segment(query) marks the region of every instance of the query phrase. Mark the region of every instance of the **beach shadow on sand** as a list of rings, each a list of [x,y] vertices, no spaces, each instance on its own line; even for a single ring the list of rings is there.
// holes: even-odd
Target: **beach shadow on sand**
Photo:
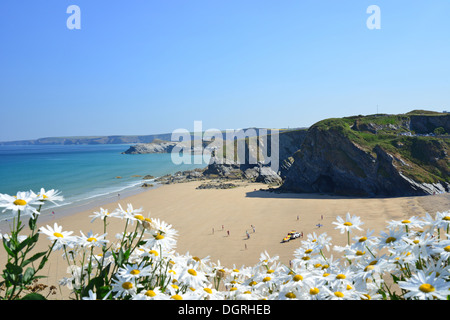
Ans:
[[[286,192],[282,192],[274,190],[268,190],[260,189],[252,191],[246,193],[246,197],[251,198],[266,198],[289,199],[365,199],[376,198],[374,197],[367,197],[345,196],[335,195],[331,194],[319,193],[302,193]]]

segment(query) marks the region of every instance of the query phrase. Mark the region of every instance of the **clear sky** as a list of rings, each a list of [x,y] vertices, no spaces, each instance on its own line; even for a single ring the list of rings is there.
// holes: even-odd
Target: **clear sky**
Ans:
[[[413,1],[391,0],[174,0],[46,0],[34,1],[1,0],[0,6],[0,141],[5,141],[55,136],[120,135],[167,133],[179,128],[192,129],[196,120],[203,121],[203,129],[234,129],[254,126],[270,128],[305,127],[325,118],[367,114],[382,113],[401,113],[420,108],[439,111],[450,109],[450,0]],[[66,25],[68,5],[78,5],[81,11],[81,29],[69,30]],[[381,10],[381,29],[370,30],[365,24],[370,15],[366,11],[370,5],[378,5]]]

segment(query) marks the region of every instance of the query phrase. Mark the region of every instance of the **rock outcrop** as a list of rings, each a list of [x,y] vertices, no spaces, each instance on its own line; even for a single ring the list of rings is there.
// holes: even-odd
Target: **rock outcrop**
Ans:
[[[135,154],[158,153],[170,153],[177,143],[176,142],[166,141],[156,139],[156,140],[150,143],[142,143],[131,146],[127,150],[122,153],[124,154]]]
[[[280,190],[287,191],[313,193],[330,193],[343,195],[364,196],[406,196],[425,195],[450,191],[449,145],[447,140],[432,137],[402,136],[394,133],[405,130],[410,122],[402,116],[396,124],[392,118],[382,117],[370,119],[362,117],[358,119],[333,119],[325,120],[311,127],[303,143],[295,154],[293,163]]]

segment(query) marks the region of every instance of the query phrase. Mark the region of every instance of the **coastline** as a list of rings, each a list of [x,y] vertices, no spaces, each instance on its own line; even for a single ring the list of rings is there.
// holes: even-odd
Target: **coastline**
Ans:
[[[267,192],[267,184],[240,181],[238,186],[230,189],[197,189],[204,181],[191,181],[162,185],[150,190],[145,188],[140,192],[121,197],[121,199],[103,199],[88,208],[76,208],[80,211],[67,214],[57,214],[49,219],[38,219],[38,227],[57,224],[63,227],[63,231],[72,231],[75,236],[90,231],[103,235],[103,224],[101,220],[97,220],[92,223],[90,215],[101,207],[112,211],[120,204],[125,208],[129,202],[135,208],[142,208],[145,217],[160,219],[173,226],[178,232],[176,252],[180,254],[190,254],[229,267],[253,266],[258,262],[261,253],[267,251],[270,256],[279,256],[281,263],[287,264],[294,257],[295,251],[300,245],[300,238],[286,243],[280,241],[292,230],[303,232],[305,239],[308,234],[320,234],[325,233],[332,238],[333,245],[346,245],[346,236],[339,233],[332,223],[339,216],[344,217],[347,212],[360,217],[364,223],[362,235],[368,230],[372,230],[378,235],[380,231],[385,229],[389,220],[401,220],[415,216],[424,216],[427,211],[433,216],[436,212],[450,210],[450,194],[415,197],[385,198],[354,198],[321,194],[304,194]],[[60,279],[66,276],[67,263],[63,258],[60,250],[52,253],[43,275],[48,277],[41,282],[48,285],[56,285]],[[114,242],[116,233],[122,232],[124,228],[124,221],[110,218],[107,230],[109,239]],[[45,250],[50,243],[43,235],[37,245],[36,250]],[[67,288],[61,288],[61,296],[56,296],[52,299],[66,299]]]
[[[125,198],[142,193],[143,192],[160,187],[162,185],[152,181],[153,186],[149,187],[143,187],[140,185],[146,183],[144,179],[143,182],[131,187],[125,187],[118,192],[111,192],[95,195],[87,199],[72,202],[65,204],[51,204],[47,207],[44,206],[41,211],[38,221],[42,223],[52,221],[57,217],[58,219],[64,217],[73,215],[77,213],[94,209],[100,205],[106,205]],[[0,232],[9,232],[9,222],[12,218],[8,217],[0,219]]]

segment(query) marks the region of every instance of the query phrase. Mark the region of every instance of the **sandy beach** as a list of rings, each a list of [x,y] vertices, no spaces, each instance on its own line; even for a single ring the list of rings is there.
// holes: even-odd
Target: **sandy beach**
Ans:
[[[302,231],[305,237],[310,233],[320,234],[326,232],[333,240],[333,244],[342,245],[346,244],[346,235],[341,235],[332,223],[339,216],[344,217],[347,212],[359,216],[364,223],[363,228],[374,230],[377,235],[385,227],[388,221],[404,219],[413,216],[423,216],[427,212],[433,215],[438,211],[447,211],[450,207],[450,194],[419,197],[387,198],[356,198],[314,194],[279,194],[262,190],[267,189],[268,185],[242,182],[240,186],[232,189],[195,189],[202,182],[188,182],[166,185],[102,205],[104,209],[115,210],[119,202],[124,208],[129,202],[135,208],[143,208],[144,216],[161,219],[173,226],[179,232],[176,252],[183,254],[187,252],[200,258],[208,257],[213,261],[228,267],[257,264],[261,253],[266,251],[271,255],[278,255],[283,263],[288,264],[301,240],[297,239],[286,243],[280,243],[290,230]],[[101,208],[99,206],[88,210],[69,215],[59,216],[57,209],[54,216],[50,216],[39,221],[39,226],[57,223],[63,226],[63,231],[72,231],[78,235],[82,231],[86,233],[91,230],[96,233],[103,234],[103,225],[100,219],[91,224],[91,214]],[[59,251],[52,254],[43,275],[49,277],[41,282],[53,286],[59,279],[66,276],[66,262]],[[108,233],[113,241],[116,233],[123,231],[124,225],[122,220],[110,219]],[[38,242],[39,249],[45,248],[50,244],[43,235]],[[54,298],[58,299],[65,298],[58,293]],[[0,257],[4,257],[3,249]]]

